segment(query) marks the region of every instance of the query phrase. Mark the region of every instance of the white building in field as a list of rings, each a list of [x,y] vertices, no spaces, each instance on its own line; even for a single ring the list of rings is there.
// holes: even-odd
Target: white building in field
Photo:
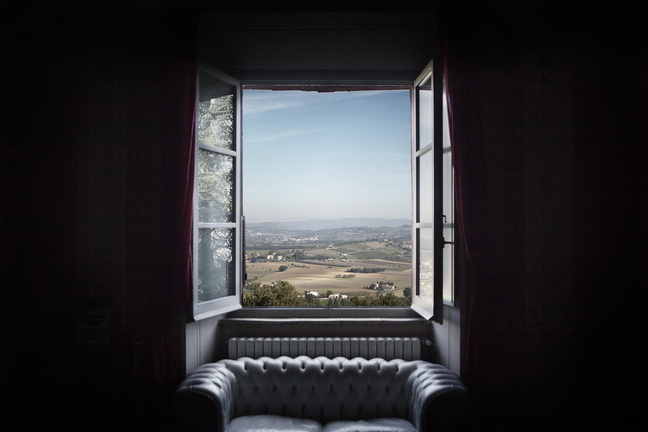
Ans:
[[[304,296],[310,295],[314,297],[318,297],[320,296],[319,292],[315,291],[304,291]]]

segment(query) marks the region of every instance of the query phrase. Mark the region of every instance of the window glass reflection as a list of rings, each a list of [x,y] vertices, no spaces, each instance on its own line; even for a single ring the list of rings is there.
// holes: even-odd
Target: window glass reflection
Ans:
[[[199,254],[198,265],[198,302],[200,303],[224,297],[235,294],[234,289],[234,262],[233,258],[234,254],[234,229],[224,228],[202,228],[198,230],[199,234],[198,243]]]
[[[199,222],[233,222],[234,218],[234,161],[233,157],[200,149],[198,151],[198,195],[199,217]]]

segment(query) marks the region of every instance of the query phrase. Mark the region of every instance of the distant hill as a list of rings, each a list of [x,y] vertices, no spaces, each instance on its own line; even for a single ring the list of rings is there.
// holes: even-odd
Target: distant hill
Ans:
[[[346,218],[337,220],[313,220],[301,221],[279,222],[247,223],[248,227],[253,227],[257,226],[269,228],[273,227],[288,230],[317,230],[343,228],[360,227],[385,227],[396,228],[405,225],[411,225],[411,219],[363,218]]]

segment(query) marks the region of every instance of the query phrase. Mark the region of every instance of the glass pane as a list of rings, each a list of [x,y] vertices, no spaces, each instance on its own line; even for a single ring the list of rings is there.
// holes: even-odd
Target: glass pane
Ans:
[[[443,181],[443,215],[445,215],[444,221],[448,223],[454,222],[453,215],[453,178],[452,155],[449,149],[445,149],[442,157]]]
[[[418,249],[418,258],[419,262],[418,266],[419,278],[419,295],[423,298],[433,303],[433,276],[434,272],[433,251],[433,228],[419,228]]]
[[[443,155],[442,159],[443,171],[443,214],[445,215],[443,235],[446,242],[454,242],[454,178],[451,143],[449,131],[449,126],[447,98],[444,90],[443,101]],[[454,304],[454,245],[450,244],[445,244],[443,251],[443,302],[449,304]]]
[[[454,261],[453,263],[454,247],[452,244],[445,244],[443,250],[443,271],[442,275],[443,279],[443,301],[446,303],[451,303],[454,301],[453,296],[453,281]],[[449,227],[443,229],[444,240],[447,242],[454,242],[454,228]]]
[[[200,303],[228,296],[235,294],[234,279],[235,275],[234,250],[234,229],[226,228],[204,228],[199,230],[198,247],[198,302]]]
[[[433,171],[432,166],[433,160],[432,155],[434,154],[430,151],[418,157],[418,203],[419,207],[418,216],[419,222],[430,223],[432,222],[433,207]]]
[[[199,222],[233,222],[234,218],[234,157],[200,149],[198,151],[198,196],[199,218]]]
[[[234,99],[235,87],[225,83],[203,72],[199,74],[200,86],[200,97],[198,109],[198,142],[230,150],[234,150],[235,145],[234,134]]]
[[[446,242],[454,242],[454,221],[453,188],[453,181],[452,156],[450,150],[445,148],[443,156],[443,208],[444,220],[443,237]],[[454,267],[453,258],[454,248],[452,244],[445,244],[443,251],[443,301],[450,304],[453,302],[453,273]]]
[[[443,181],[443,213],[447,216],[446,221],[450,223],[454,222],[454,178],[452,154],[452,150],[450,137],[447,98],[444,90],[443,99],[443,142],[442,146],[443,150],[442,163]]]
[[[431,82],[431,76],[418,87],[418,133],[417,150],[423,148],[432,143],[433,131],[433,96]]]

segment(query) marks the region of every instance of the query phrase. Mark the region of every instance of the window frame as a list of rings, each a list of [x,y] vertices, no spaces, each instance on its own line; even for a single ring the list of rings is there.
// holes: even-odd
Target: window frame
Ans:
[[[193,219],[192,264],[192,280],[193,288],[192,303],[193,317],[196,321],[234,311],[242,307],[242,284],[244,272],[241,260],[243,248],[242,184],[241,168],[242,154],[242,109],[241,105],[242,95],[242,86],[238,80],[204,63],[198,63],[196,86],[196,111],[194,147],[195,151],[194,162]],[[199,232],[200,228],[218,228],[233,229],[233,243],[232,258],[234,262],[233,289],[227,289],[234,292],[223,297],[207,301],[200,302],[198,292],[198,278],[200,253],[198,245]],[[233,210],[232,222],[200,222],[199,217],[199,154],[201,150],[232,157],[234,161],[233,166],[234,171],[232,188]],[[205,74],[234,88],[233,97],[234,102],[233,119],[232,150],[218,147],[199,142],[199,123],[198,118],[201,89],[201,74]]]
[[[457,238],[455,226],[456,217],[455,196],[455,179],[454,166],[453,145],[450,134],[448,98],[445,79],[441,75],[440,80],[442,89],[441,94],[442,98],[441,107],[442,113],[441,124],[442,128],[441,149],[442,157],[441,188],[442,228],[441,241],[442,255],[441,259],[443,268],[442,275],[442,293],[443,305],[455,307],[455,281],[456,267],[455,242]]]
[[[426,319],[442,323],[443,314],[442,283],[442,262],[439,258],[442,254],[442,243],[439,239],[439,235],[442,231],[442,210],[440,200],[442,196],[442,147],[442,111],[440,82],[442,77],[440,68],[433,67],[436,61],[432,60],[418,76],[413,85],[411,106],[412,178],[412,221],[412,246],[413,254],[412,291],[412,308]],[[432,296],[425,296],[421,291],[421,270],[423,265],[422,252],[422,234],[424,230],[431,230],[432,245],[431,250]],[[421,106],[422,98],[422,85],[428,81],[430,82],[431,101],[431,118],[428,119],[430,126],[429,142],[423,140],[421,132],[423,123]],[[432,179],[432,195],[429,202],[422,200],[422,182],[423,166],[427,157],[431,155],[430,168]],[[422,208],[425,203],[432,207],[424,212]]]
[[[203,72],[236,87],[235,104],[235,151],[230,154],[235,156],[235,223],[235,249],[234,253],[235,267],[234,288],[235,294],[201,304],[197,303],[198,255],[196,244],[198,228],[197,214],[198,167],[197,162],[199,146],[198,139],[198,121],[196,121],[196,159],[194,197],[193,294],[194,320],[232,312],[236,317],[265,317],[278,316],[288,318],[320,318],[371,317],[411,319],[416,317],[443,323],[443,304],[454,305],[454,277],[446,278],[445,287],[451,294],[451,300],[444,302],[443,247],[449,244],[453,251],[449,254],[454,261],[454,247],[443,239],[444,211],[453,215],[450,224],[444,224],[447,229],[454,219],[454,209],[443,209],[444,182],[442,158],[445,144],[451,149],[449,141],[444,134],[447,130],[447,115],[444,101],[445,95],[442,68],[433,66],[441,63],[440,57],[436,57],[426,67],[412,84],[397,87],[410,90],[412,182],[412,305],[397,307],[346,307],[320,308],[298,307],[242,307],[242,292],[245,281],[244,236],[244,219],[242,207],[242,85],[238,80],[203,63],[199,63],[198,74]],[[419,255],[417,248],[420,228],[433,228],[433,258],[434,274],[432,302],[424,298],[419,293]],[[418,197],[420,179],[418,175],[417,157],[431,151],[434,156],[432,171],[433,181],[433,220],[429,223],[419,223],[418,218],[420,211]],[[432,121],[433,137],[431,145],[419,150],[418,87],[427,78],[431,79],[433,99]],[[256,83],[249,88],[272,89],[277,85]],[[200,75],[198,76],[196,92],[199,96]],[[340,85],[333,83],[330,88],[340,90]],[[358,86],[350,86],[346,90],[359,90]],[[451,174],[450,188],[454,181]],[[396,87],[385,85],[384,89]],[[278,88],[286,88],[280,84]]]

